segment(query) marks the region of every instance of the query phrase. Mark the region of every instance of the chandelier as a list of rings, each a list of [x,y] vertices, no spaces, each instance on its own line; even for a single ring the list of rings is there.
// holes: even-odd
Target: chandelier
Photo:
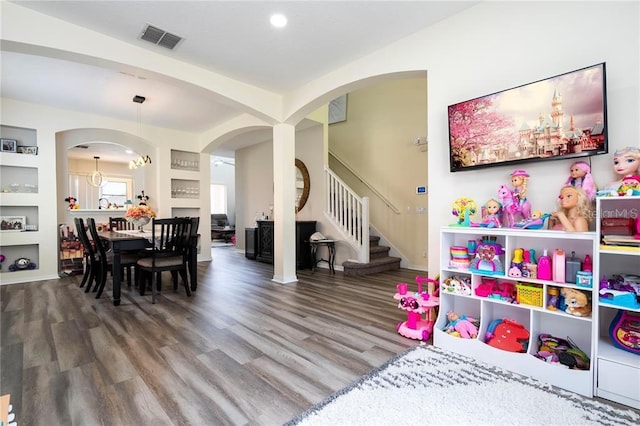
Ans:
[[[96,170],[89,175],[87,176],[88,184],[94,187],[98,187],[103,186],[107,182],[104,177],[103,173],[99,171],[98,166],[98,161],[100,157],[98,156],[94,156],[94,158],[96,162]]]

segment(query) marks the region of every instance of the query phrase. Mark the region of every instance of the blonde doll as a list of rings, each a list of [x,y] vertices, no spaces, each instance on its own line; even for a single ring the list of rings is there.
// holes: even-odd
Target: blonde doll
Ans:
[[[582,188],[570,185],[566,185],[560,190],[559,201],[559,210],[551,214],[550,225],[554,230],[562,230],[570,232],[585,232],[589,230],[589,224],[592,218],[592,204],[585,192]]]
[[[482,221],[481,226],[490,228],[497,227],[502,227],[502,204],[496,199],[493,198],[488,200],[482,208]]]

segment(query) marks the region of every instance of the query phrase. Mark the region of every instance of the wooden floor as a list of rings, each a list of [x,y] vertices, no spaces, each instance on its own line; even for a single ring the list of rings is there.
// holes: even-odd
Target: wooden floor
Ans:
[[[135,290],[124,288],[120,307],[112,306],[109,288],[98,301],[78,287],[80,276],[0,287],[0,394],[10,393],[19,425],[155,425],[282,424],[416,343],[397,334],[394,326],[407,318],[392,299],[397,282],[415,283],[416,271],[403,270],[366,277],[346,277],[339,271],[333,276],[325,269],[298,272],[298,283],[284,285],[272,282],[273,266],[249,260],[232,247],[213,249],[213,262],[199,262],[199,288],[190,299],[181,287],[176,294],[168,284],[154,306],[149,293],[141,297]]]

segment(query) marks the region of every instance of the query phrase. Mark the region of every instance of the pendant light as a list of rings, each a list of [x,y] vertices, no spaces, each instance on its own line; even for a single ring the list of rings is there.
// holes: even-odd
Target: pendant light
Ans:
[[[94,158],[96,162],[96,169],[94,172],[87,176],[88,184],[94,187],[98,187],[102,186],[107,183],[105,181],[103,173],[99,171],[98,166],[98,161],[100,157],[98,156],[94,156]]]

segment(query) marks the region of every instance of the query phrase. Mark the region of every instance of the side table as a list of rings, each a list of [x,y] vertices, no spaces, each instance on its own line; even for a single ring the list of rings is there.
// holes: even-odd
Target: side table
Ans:
[[[312,274],[315,270],[316,265],[320,262],[327,262],[329,266],[330,271],[335,274],[334,264],[335,256],[335,246],[336,240],[326,239],[322,240],[309,241],[311,249],[312,268]],[[328,250],[328,259],[317,258],[317,251],[319,246],[326,246]]]

